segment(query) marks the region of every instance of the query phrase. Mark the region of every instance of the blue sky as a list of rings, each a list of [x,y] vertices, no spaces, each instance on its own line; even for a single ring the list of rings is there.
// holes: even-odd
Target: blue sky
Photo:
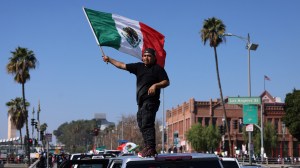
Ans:
[[[116,122],[120,120],[122,115],[135,114],[137,109],[135,98],[135,76],[127,72],[115,68],[102,62],[101,53],[82,10],[83,6],[95,10],[118,14],[145,23],[165,35],[165,49],[167,53],[166,68],[171,82],[170,86],[164,90],[164,109],[167,110],[182,104],[192,98],[199,100],[206,100],[219,98],[219,92],[217,82],[213,49],[201,42],[200,33],[204,19],[216,17],[222,20],[226,26],[227,32],[246,37],[250,32],[251,42],[259,44],[259,48],[251,53],[251,84],[252,96],[259,96],[264,90],[264,75],[268,76],[272,81],[266,81],[266,89],[275,97],[280,97],[283,101],[287,93],[300,88],[299,48],[300,30],[299,13],[300,1],[296,0],[282,1],[278,0],[226,1],[217,0],[205,1],[198,0],[190,1],[175,1],[167,0],[139,1],[135,0],[123,1],[108,0],[74,1],[69,0],[61,1],[56,0],[48,1],[27,1],[5,0],[0,2],[1,6],[0,15],[1,26],[0,30],[0,139],[7,137],[7,108],[5,103],[16,97],[21,97],[21,85],[14,82],[13,76],[8,75],[5,68],[12,51],[19,46],[27,48],[34,52],[39,62],[38,68],[31,71],[31,80],[26,83],[26,99],[32,104],[29,108],[30,117],[33,108],[37,109],[39,100],[41,105],[41,123],[48,123],[48,132],[52,132],[61,124],[75,120],[93,118],[95,113],[105,113],[109,121]],[[227,37],[226,43],[221,44],[217,49],[219,61],[219,66],[223,95],[231,97],[248,95],[248,53],[245,47],[246,43],[235,37]],[[103,47],[105,54],[126,63],[139,62],[136,58],[119,52],[112,48]],[[162,118],[162,105],[156,117]]]

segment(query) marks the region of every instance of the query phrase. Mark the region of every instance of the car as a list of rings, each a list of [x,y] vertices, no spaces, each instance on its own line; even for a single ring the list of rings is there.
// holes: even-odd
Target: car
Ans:
[[[109,158],[103,159],[98,159],[84,158],[86,159],[78,160],[67,160],[61,164],[59,168],[106,168],[108,166],[109,162]]]
[[[201,168],[223,168],[223,167],[217,155],[213,154],[191,153],[175,153],[171,154],[158,154],[157,156],[153,157],[145,158],[141,158],[136,155],[132,156],[121,156],[114,158],[110,158],[110,164],[109,162],[108,168],[156,168],[161,167],[176,168],[180,167],[185,168],[185,167],[190,168],[188,167]]]
[[[221,157],[220,159],[222,164],[224,168],[241,168],[241,167],[236,158],[225,157]]]

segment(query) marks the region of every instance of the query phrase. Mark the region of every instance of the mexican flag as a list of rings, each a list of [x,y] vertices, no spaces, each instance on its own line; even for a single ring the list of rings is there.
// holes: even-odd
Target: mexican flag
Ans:
[[[152,48],[156,50],[157,64],[164,68],[165,63],[166,53],[164,49],[164,35],[163,35],[154,29],[141,22],[130,19],[119,15],[97,11],[85,8],[83,8],[94,34],[98,45],[112,47],[120,51],[136,57],[141,60],[144,49],[148,48]]]

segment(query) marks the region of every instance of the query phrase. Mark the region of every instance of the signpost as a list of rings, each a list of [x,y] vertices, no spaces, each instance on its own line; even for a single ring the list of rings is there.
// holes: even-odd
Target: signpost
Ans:
[[[46,133],[46,137],[47,147],[47,167],[49,167],[49,142],[52,142],[52,134],[50,133]]]
[[[259,97],[229,97],[228,100],[228,104],[243,104],[241,105],[250,104],[261,104],[261,98]]]
[[[258,122],[258,114],[257,116],[258,109],[257,105],[260,104],[261,104],[261,98],[259,97],[251,97],[251,93],[250,95],[249,93],[250,97],[229,97],[228,100],[228,104],[238,104],[243,105],[243,124],[248,124],[246,127],[246,131],[249,132],[249,163],[252,164],[252,160],[250,158],[252,157],[253,149],[253,144],[251,144],[251,133],[253,130],[253,124],[257,124]],[[261,139],[263,138],[262,136],[263,134],[261,129],[261,131]],[[263,139],[262,141],[262,146],[263,146]],[[261,119],[261,124],[262,122],[262,117]],[[263,147],[262,147],[262,151],[263,151]],[[263,152],[262,153],[263,156]]]

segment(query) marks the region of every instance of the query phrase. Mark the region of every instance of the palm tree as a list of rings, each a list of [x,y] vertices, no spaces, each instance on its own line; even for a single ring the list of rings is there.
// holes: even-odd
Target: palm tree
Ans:
[[[25,95],[25,84],[27,80],[30,80],[30,75],[29,71],[32,69],[35,69],[37,62],[37,60],[33,51],[27,49],[27,48],[18,47],[15,49],[16,50],[11,52],[12,56],[9,58],[9,62],[6,67],[8,73],[14,75],[14,80],[18,83],[22,85],[23,108],[23,112],[25,119],[26,129],[26,133],[27,141],[29,137],[28,120],[28,111],[26,110]],[[26,153],[29,160],[30,157],[30,148],[28,144],[26,147]],[[30,162],[27,163],[30,165]]]
[[[44,123],[40,125],[40,132],[42,132],[44,134],[48,126],[47,123]],[[45,148],[46,142],[45,138],[39,137],[41,138],[43,146],[44,146]],[[45,135],[40,135],[43,136]],[[44,140],[42,140],[42,139],[43,139]]]
[[[25,121],[25,117],[23,112],[22,114],[23,104],[22,98],[18,97],[14,98],[16,99],[11,99],[11,101],[7,102],[6,105],[9,109],[8,110],[8,115],[10,115],[10,119],[13,124],[15,125],[17,130],[19,130],[21,142],[21,144],[23,144],[22,133],[22,128],[24,127]],[[27,106],[31,105],[27,102],[26,101],[26,106]]]
[[[232,156],[231,139],[229,131],[229,128],[225,106],[222,90],[220,78],[218,64],[218,59],[216,47],[217,49],[218,45],[224,41],[226,41],[225,37],[223,35],[226,30],[226,26],[223,24],[222,20],[213,17],[205,20],[204,19],[203,27],[201,30],[201,38],[204,44],[205,45],[207,41],[210,41],[210,47],[213,47],[214,49],[215,60],[217,76],[218,84],[220,93],[220,97],[222,102],[224,116],[226,128],[228,134],[229,140],[229,152]]]

